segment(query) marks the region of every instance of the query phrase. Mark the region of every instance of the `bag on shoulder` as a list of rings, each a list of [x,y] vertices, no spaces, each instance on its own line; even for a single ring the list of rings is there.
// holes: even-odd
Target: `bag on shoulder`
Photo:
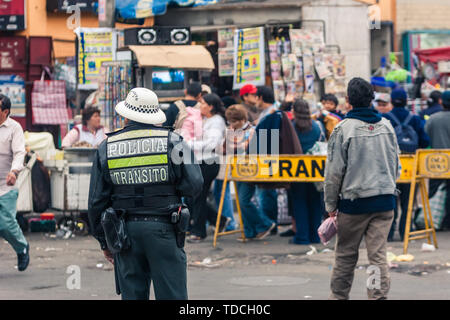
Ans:
[[[174,129],[181,129],[185,120],[188,116],[187,108],[185,104],[182,100],[178,100],[174,102],[179,111],[176,118],[174,125]],[[192,108],[195,108],[199,109],[199,103],[198,103]]]
[[[413,127],[409,125],[409,123],[413,117],[413,116],[410,112],[402,124],[397,117],[391,112],[389,114],[396,124],[394,128],[397,138],[399,147],[402,152],[407,153],[414,153],[418,149],[419,145],[419,139],[417,134]]]

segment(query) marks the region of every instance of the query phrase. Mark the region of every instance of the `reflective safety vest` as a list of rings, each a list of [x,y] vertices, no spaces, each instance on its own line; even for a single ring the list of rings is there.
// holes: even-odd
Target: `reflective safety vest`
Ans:
[[[107,138],[107,160],[109,175],[113,184],[112,206],[116,209],[135,209],[160,212],[166,210],[169,206],[180,202],[171,176],[171,165],[169,161],[169,152],[168,147],[170,130],[154,127],[149,128],[126,128]]]

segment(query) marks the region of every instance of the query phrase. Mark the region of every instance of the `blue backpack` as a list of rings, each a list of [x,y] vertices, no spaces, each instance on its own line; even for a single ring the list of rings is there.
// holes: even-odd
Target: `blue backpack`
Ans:
[[[417,132],[415,131],[413,127],[409,125],[409,123],[413,117],[413,116],[410,112],[402,124],[397,117],[391,112],[387,114],[389,114],[396,124],[394,128],[397,138],[399,147],[402,153],[415,153],[419,146],[419,140]]]

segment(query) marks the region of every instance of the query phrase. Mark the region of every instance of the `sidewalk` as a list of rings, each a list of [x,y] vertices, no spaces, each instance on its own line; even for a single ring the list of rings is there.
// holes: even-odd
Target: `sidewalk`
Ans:
[[[334,257],[333,246],[314,245],[315,251],[308,246],[288,244],[288,238],[283,238],[277,235],[268,237],[262,241],[237,242],[238,234],[219,237],[216,249],[212,247],[213,235],[209,234],[204,243],[194,244],[186,243],[188,270],[188,290],[190,299],[203,299],[226,300],[234,299],[277,300],[327,299],[329,295],[329,284]],[[53,234],[37,233],[25,233],[31,247],[31,260],[29,268],[24,272],[18,272],[15,268],[18,259],[10,246],[0,239],[0,299],[120,299],[115,293],[113,268],[104,258],[96,240],[90,236],[75,236],[66,240],[56,238]],[[391,269],[392,284],[389,299],[450,299],[450,232],[437,232],[439,249],[434,252],[421,252],[422,241],[411,242],[409,253],[415,257],[412,262],[395,262],[399,267]],[[367,278],[366,269],[368,265],[365,248],[361,248],[351,296],[352,299],[367,299],[365,291]],[[79,266],[81,271],[81,289],[69,290],[66,283],[71,275],[67,268],[72,265]],[[396,255],[403,254],[403,242],[388,243],[388,250]]]

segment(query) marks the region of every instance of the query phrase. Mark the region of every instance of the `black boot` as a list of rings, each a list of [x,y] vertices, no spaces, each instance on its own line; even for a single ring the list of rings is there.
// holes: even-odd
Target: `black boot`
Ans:
[[[25,271],[28,266],[30,260],[29,251],[29,245],[28,243],[25,252],[26,253],[23,253],[17,254],[18,258],[18,270],[21,271]]]

